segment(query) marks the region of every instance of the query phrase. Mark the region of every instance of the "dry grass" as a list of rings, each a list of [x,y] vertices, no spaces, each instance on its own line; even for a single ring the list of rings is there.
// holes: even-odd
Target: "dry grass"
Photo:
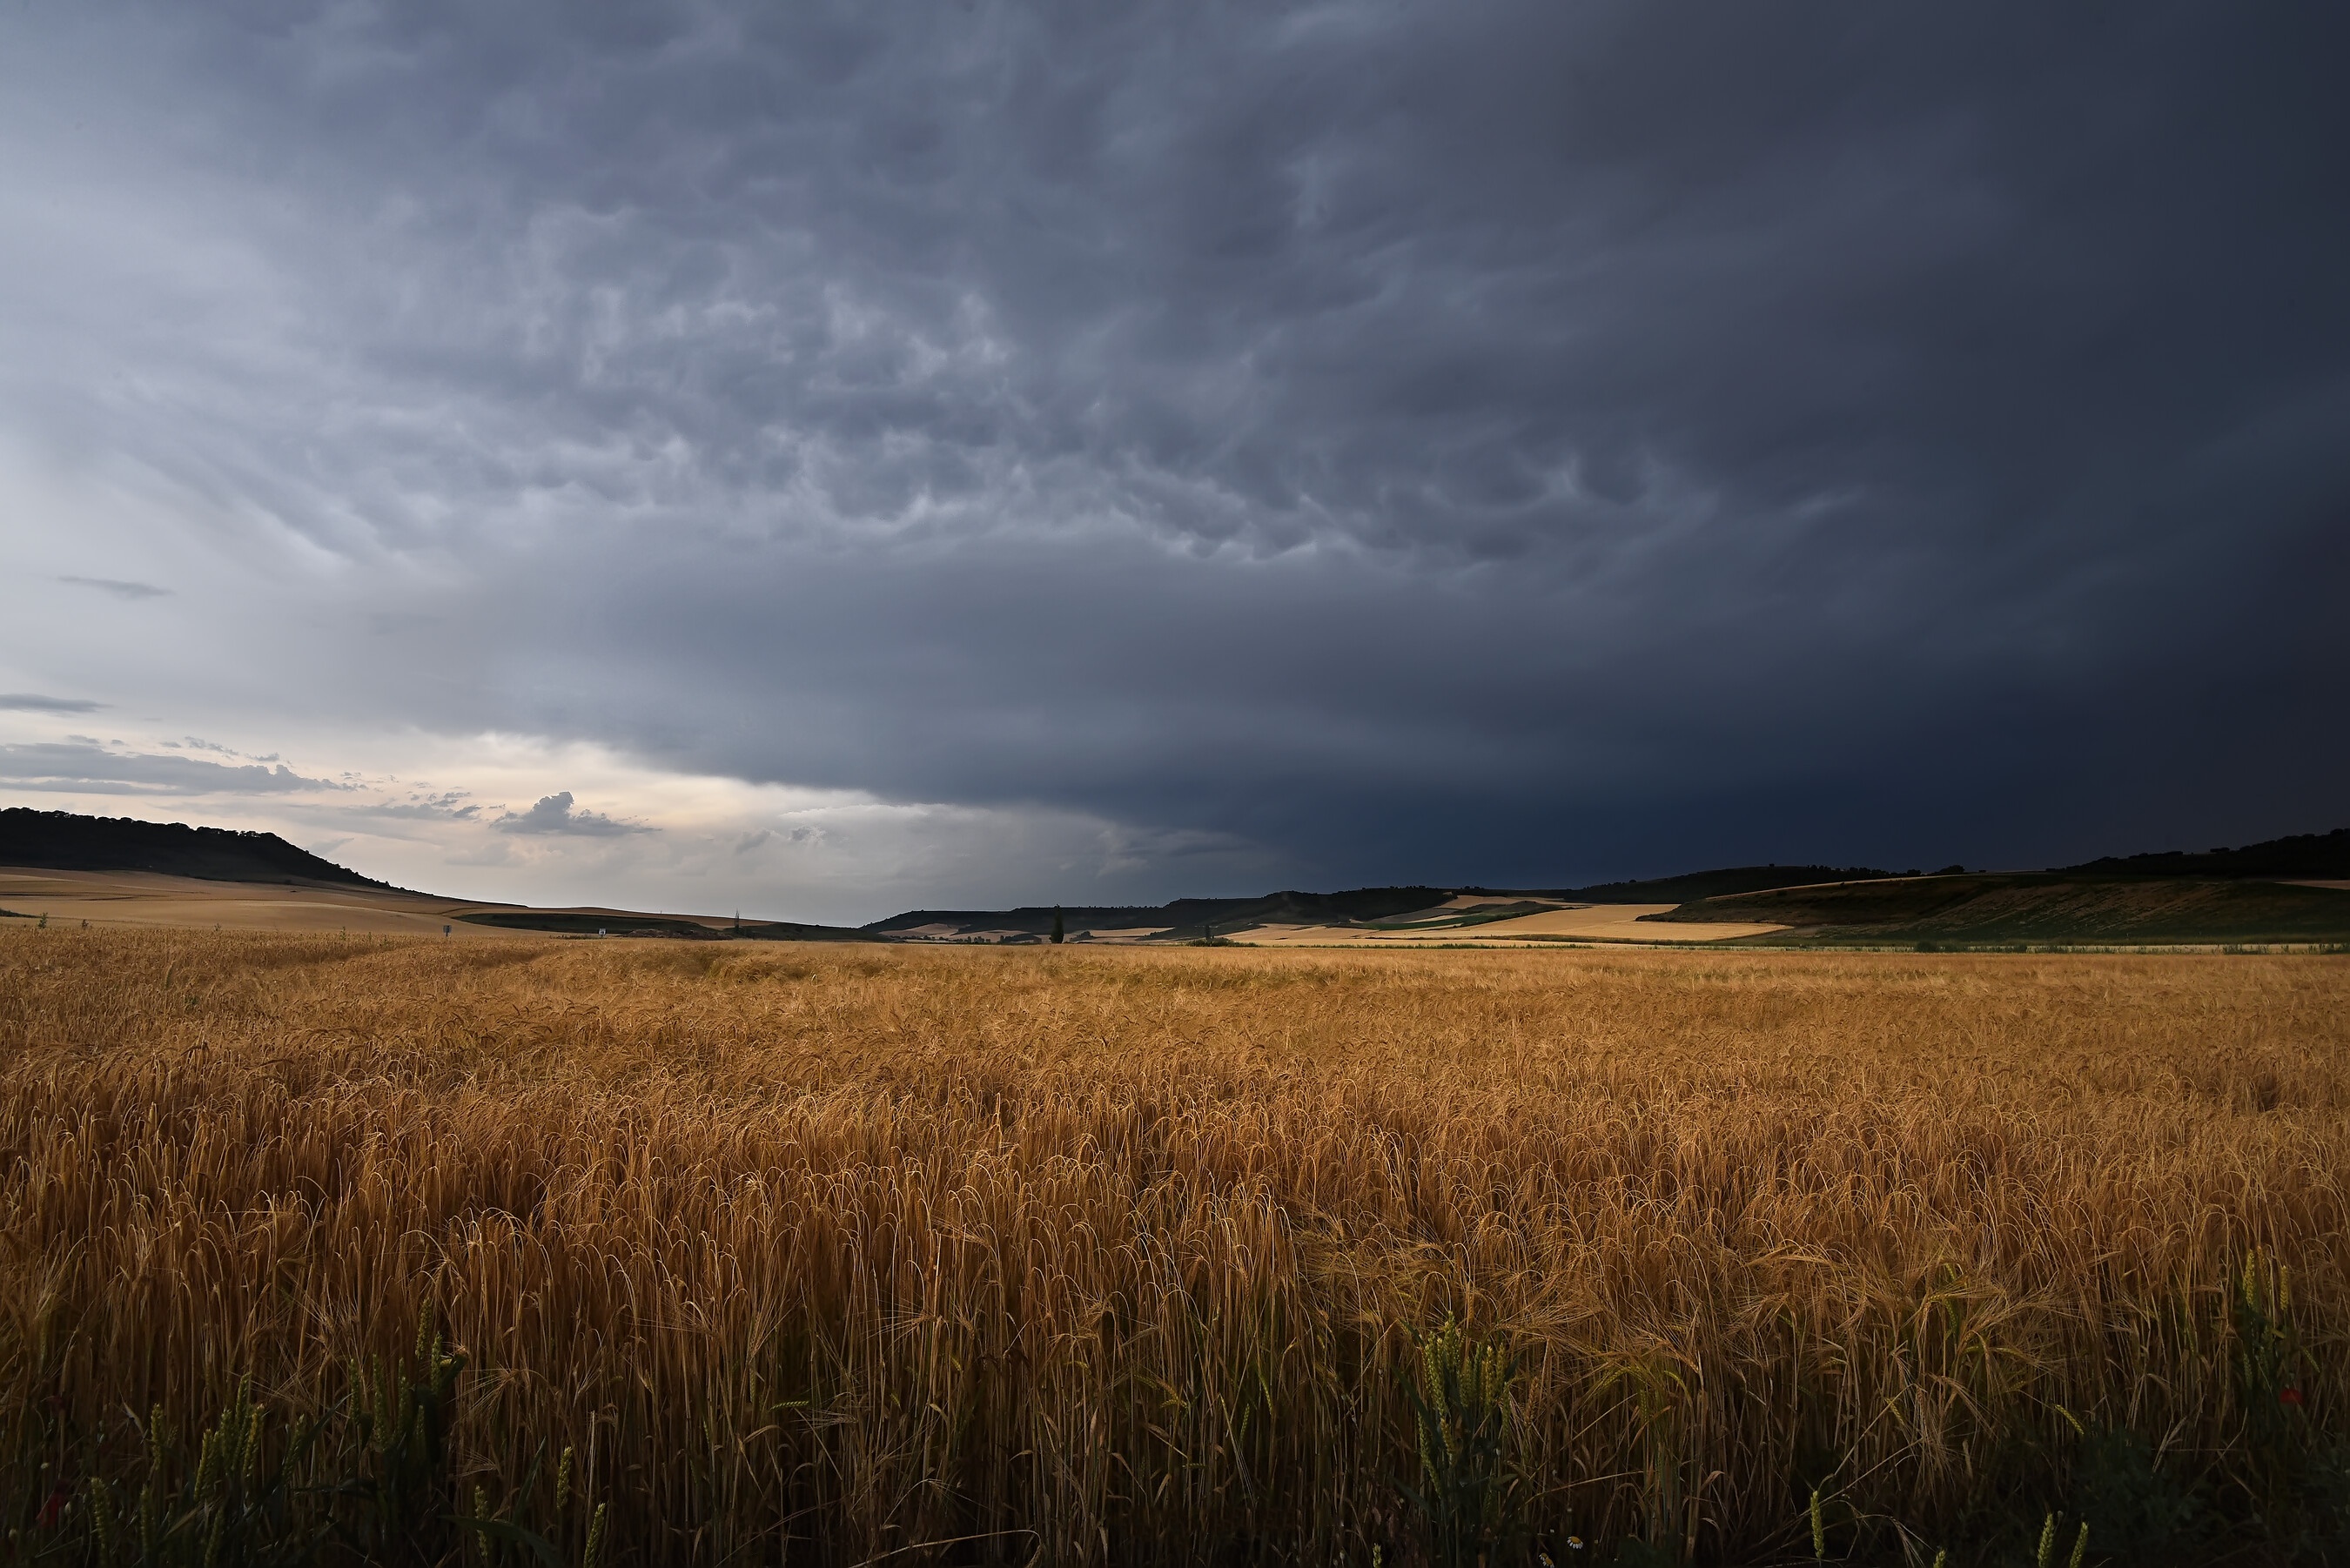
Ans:
[[[1353,1561],[1389,1533],[1412,1450],[1394,1368],[1414,1325],[1457,1307],[1526,1348],[1518,1429],[1542,1523],[1598,1538],[1641,1531],[1723,1558],[1794,1546],[1811,1485],[1929,1535],[1963,1528],[1968,1509],[2053,1486],[2078,1421],[2125,1420],[2185,1451],[2224,1448],[2235,1428],[2224,1304],[2230,1272],[2255,1247],[2293,1265],[2320,1413],[2343,1409],[2350,963],[2335,958],[796,949],[512,941],[474,946],[21,929],[0,934],[0,1400],[93,1430],[158,1404],[186,1430],[244,1376],[291,1408],[334,1398],[351,1355],[397,1345],[430,1302],[476,1361],[459,1428],[461,1462],[495,1495],[542,1443],[583,1456],[582,1496],[607,1501],[619,1561],[863,1560],[960,1536],[959,1558],[1195,1563],[1255,1553]]]

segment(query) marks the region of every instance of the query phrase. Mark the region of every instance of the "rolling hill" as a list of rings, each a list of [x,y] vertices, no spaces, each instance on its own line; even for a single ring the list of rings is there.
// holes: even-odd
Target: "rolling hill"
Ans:
[[[1386,919],[1430,908],[1453,896],[1449,890],[1422,887],[1369,888],[1326,894],[1288,890],[1254,898],[1183,898],[1155,906],[1066,906],[1057,910],[1068,931],[1163,929],[1188,938],[1212,927],[1223,931],[1264,924],[1339,925]],[[913,910],[868,924],[861,930],[876,937],[899,938],[921,930],[989,931],[1042,938],[1050,932],[1056,911],[1052,906],[1036,906],[997,911]]]
[[[2102,876],[2261,878],[2350,879],[2350,827],[2325,834],[2292,836],[2237,848],[2215,848],[2202,852],[2174,851],[2102,858],[2060,869],[2070,873]]]
[[[1499,889],[1478,887],[1438,888],[1418,885],[1371,888],[1324,894],[1288,890],[1255,898],[1184,898],[1155,906],[1065,906],[1059,910],[1067,930],[1161,930],[1166,940],[1190,940],[1211,927],[1220,936],[1274,926],[1394,929],[1401,924],[1472,926],[1563,904],[1660,904],[1809,882],[1895,877],[1902,874],[1871,869],[1803,866],[1734,867],[1640,881],[1623,881],[1577,888]],[[863,931],[893,940],[922,933],[937,940],[954,933],[990,933],[1001,940],[1042,939],[1050,931],[1055,910],[1039,905],[1003,910],[913,910],[868,924]],[[1438,913],[1438,906],[1485,899],[1487,903]]]
[[[11,807],[0,810],[0,867],[81,871],[140,871],[218,881],[291,883],[386,889],[390,887],[301,849],[274,834]]]
[[[1793,928],[1765,940],[1776,945],[1793,939],[1828,944],[1932,940],[1961,944],[2066,942],[2138,944],[2350,940],[2350,890],[2241,879],[2040,873],[1939,876],[1776,889],[1694,900],[1648,919],[1668,929],[1674,923],[1754,921]]]
[[[518,907],[500,907],[466,910],[453,919],[493,929],[579,936],[654,936],[706,940],[765,940],[871,941],[884,940],[854,928],[775,921],[721,921],[713,919],[668,915],[651,915],[616,909],[545,909]]]
[[[1551,896],[1587,903],[1650,903],[1685,901],[1804,885],[1866,881],[1918,875],[1870,868],[1769,865],[1723,868],[1649,879],[1616,882],[1565,890]]]
[[[1862,867],[1750,866],[1569,888],[1532,890],[1395,886],[1319,893],[1291,889],[1256,897],[1189,898],[1152,906],[1032,906],[1003,910],[912,910],[858,928],[585,908],[546,909],[432,898],[390,888],[267,834],[9,807],[0,811],[0,867],[122,878],[188,879],[174,886],[71,889],[34,879],[11,897],[87,903],[96,919],[212,919],[230,886],[276,889],[276,902],[248,918],[273,923],[371,919],[399,929],[455,925],[490,931],[784,941],[1045,941],[1058,916],[1070,936],[1170,942],[1263,931],[1269,940],[1303,940],[1486,932],[1492,936],[1620,940],[1636,919],[1659,940],[1721,940],[1818,944],[2350,942],[2350,888],[2306,885],[2350,879],[2350,829],[2282,838],[2240,847],[2104,858],[2053,871],[1900,873]],[[1569,911],[1627,906],[1605,932]],[[1736,926],[1781,928],[1770,936],[1729,933]],[[1673,929],[1703,924],[1723,931],[1718,938]]]

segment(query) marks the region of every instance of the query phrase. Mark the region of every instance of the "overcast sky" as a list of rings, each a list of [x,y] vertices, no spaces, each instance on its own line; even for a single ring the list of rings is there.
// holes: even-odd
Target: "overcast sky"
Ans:
[[[5,0],[0,36],[0,802],[271,828],[371,874],[447,893],[863,920],[908,907],[1120,899],[1409,881],[1539,886],[1759,860],[2021,866],[2350,825],[2350,11],[2326,5],[1401,4],[806,3],[331,5]]]

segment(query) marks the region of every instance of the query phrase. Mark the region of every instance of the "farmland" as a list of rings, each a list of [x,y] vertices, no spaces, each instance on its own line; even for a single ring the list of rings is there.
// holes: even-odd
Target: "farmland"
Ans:
[[[258,1475],[282,1466],[305,1419],[327,1424],[301,1463],[390,1464],[383,1439],[345,1433],[399,1367],[448,1392],[432,1519],[497,1519],[466,1552],[531,1537],[608,1562],[1370,1563],[1414,1558],[1413,1337],[1451,1314],[1513,1351],[1511,1507],[1543,1538],[1644,1562],[1810,1560],[1814,1493],[1828,1556],[2029,1562],[2046,1513],[2079,1514],[2094,1452],[2148,1444],[2141,1481],[2191,1490],[2230,1542],[2321,1506],[2282,1497],[2278,1465],[2320,1452],[2350,1398],[2350,961],[2326,955],[1978,955],[1638,950],[1496,952],[891,948],[37,929],[0,931],[0,1394],[13,1529],[89,1558],[97,1513],[195,1495],[200,1434],[250,1387]]]

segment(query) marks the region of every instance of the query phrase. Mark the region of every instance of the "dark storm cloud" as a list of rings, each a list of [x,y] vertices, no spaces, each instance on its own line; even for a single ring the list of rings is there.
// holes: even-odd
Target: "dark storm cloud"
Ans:
[[[1232,835],[1292,849],[1303,877],[1553,878],[1749,858],[2015,861],[2335,825],[2350,769],[2337,689],[2350,573],[2350,102],[2331,79],[2350,30],[2327,9],[1624,5],[418,7],[172,12],[117,31],[60,13],[41,40],[65,82],[171,122],[209,202],[253,256],[173,281],[237,331],[75,301],[148,377],[133,398],[86,346],[74,407],[188,495],[366,569],[290,618],[314,651],[275,700],[423,724],[601,739],[692,769],[923,800],[1076,807],[1148,833]]]

